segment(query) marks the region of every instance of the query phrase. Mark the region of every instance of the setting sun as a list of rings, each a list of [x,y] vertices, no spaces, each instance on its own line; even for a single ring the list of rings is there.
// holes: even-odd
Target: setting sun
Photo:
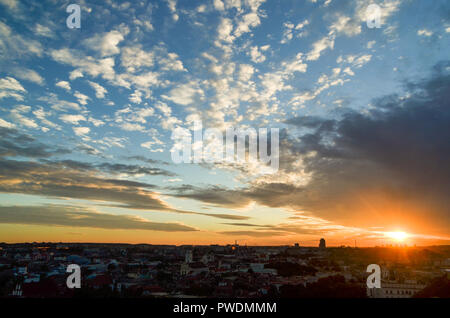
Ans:
[[[397,241],[401,242],[405,240],[408,236],[408,234],[404,232],[398,231],[394,232],[387,232],[386,235],[391,238]]]

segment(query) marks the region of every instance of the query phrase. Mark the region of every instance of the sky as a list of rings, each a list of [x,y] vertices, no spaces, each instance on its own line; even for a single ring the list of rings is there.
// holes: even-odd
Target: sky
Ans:
[[[0,0],[0,242],[111,242],[165,244],[224,244],[273,245],[294,244],[315,246],[323,236],[329,246],[404,244],[413,245],[450,244],[450,61],[450,3],[445,0],[372,0],[262,0],[60,1],[54,0],[32,1]],[[223,132],[228,128],[279,129],[279,169],[270,172],[266,162],[223,162],[174,163],[172,156],[179,146],[171,134],[180,129],[192,130],[196,121]],[[81,28],[69,28],[66,21],[71,13],[65,10],[72,3],[80,5]],[[373,2],[380,7],[380,28],[368,26],[366,8]],[[215,147],[212,139],[204,142]]]

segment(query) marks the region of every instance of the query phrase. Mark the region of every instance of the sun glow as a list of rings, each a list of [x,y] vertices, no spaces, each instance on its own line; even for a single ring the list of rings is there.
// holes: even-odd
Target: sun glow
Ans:
[[[386,235],[387,236],[399,242],[401,242],[405,240],[409,235],[407,233],[399,231],[395,231],[397,232],[387,232]]]

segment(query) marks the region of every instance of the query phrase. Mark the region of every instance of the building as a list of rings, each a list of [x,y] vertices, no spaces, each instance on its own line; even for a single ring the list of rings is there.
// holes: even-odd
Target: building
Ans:
[[[193,262],[193,254],[192,250],[188,250],[185,255],[185,263],[188,264]]]
[[[322,238],[320,239],[319,248],[324,249],[326,248],[326,242],[324,238]]]
[[[418,292],[422,290],[426,286],[413,281],[407,281],[403,283],[386,281],[387,280],[381,280],[381,288],[367,288],[367,296],[370,298],[410,298]]]

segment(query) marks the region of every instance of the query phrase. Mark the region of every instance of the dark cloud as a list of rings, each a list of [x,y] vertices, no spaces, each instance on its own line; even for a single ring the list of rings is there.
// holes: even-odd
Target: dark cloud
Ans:
[[[138,230],[146,230],[170,232],[179,232],[198,231],[195,228],[177,223],[166,223],[152,222],[136,216],[126,215],[116,215],[92,212],[88,210],[70,206],[54,205],[46,206],[0,206],[0,223],[16,224],[57,226],[80,227],[85,227],[107,229]]]
[[[163,210],[170,210],[170,208],[162,201],[153,195],[155,194],[143,188],[151,185],[124,180],[106,179],[101,177],[90,171],[86,171],[67,168],[63,165],[11,160],[0,160],[0,192],[13,193],[19,193],[39,195],[54,197],[73,198],[99,201],[112,202],[111,205],[140,209]]]
[[[220,224],[234,226],[251,227],[257,227],[266,228],[270,228],[273,226],[267,225],[262,225],[247,223],[222,223]]]
[[[68,149],[57,147],[52,147],[45,144],[38,142],[34,137],[20,133],[17,130],[0,127],[0,157],[17,157],[17,156],[33,158],[46,158],[54,155],[71,153]]]
[[[198,200],[204,202],[217,205],[224,206],[232,208],[235,207],[240,207],[250,203],[250,199],[245,196],[244,190],[229,190],[225,188],[217,186],[213,186],[208,188],[203,188],[185,184],[177,187],[168,187],[167,189],[174,191],[173,196],[178,197]]]
[[[224,231],[222,232],[218,232],[221,234],[233,236],[241,236],[260,237],[264,237],[283,236],[287,235],[290,233],[275,231]]]
[[[161,160],[157,160],[145,157],[146,156],[142,156],[136,155],[138,156],[124,156],[123,158],[127,160],[134,160],[143,162],[151,164],[169,165],[169,163],[165,161]]]
[[[35,162],[0,159],[0,192],[9,193],[18,193],[60,198],[71,198],[95,201],[102,205],[133,209],[170,212],[182,214],[191,214],[230,220],[245,220],[250,218],[246,216],[228,214],[200,213],[174,209],[161,200],[155,192],[148,190],[157,187],[151,184],[127,180],[106,178],[102,177],[92,164],[73,161],[47,161]]]
[[[70,160],[60,160],[56,161],[45,161],[47,162],[51,162],[55,164],[65,166],[69,168],[81,170],[96,170],[112,174],[142,175],[151,175],[174,176],[178,175],[164,169],[134,165],[118,163],[89,163]]]

